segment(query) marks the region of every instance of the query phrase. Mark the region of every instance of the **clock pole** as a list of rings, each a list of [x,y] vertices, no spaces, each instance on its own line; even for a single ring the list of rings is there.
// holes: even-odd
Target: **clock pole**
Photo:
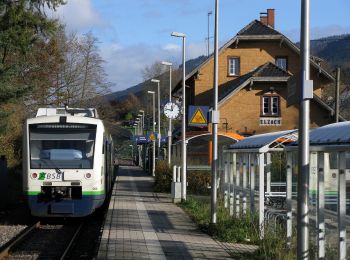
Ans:
[[[168,165],[171,166],[171,154],[172,136],[172,120],[169,116],[168,121],[169,121],[168,132]],[[171,93],[172,87],[172,63],[163,61],[162,64],[163,65],[169,66],[169,103],[171,103],[172,99]]]

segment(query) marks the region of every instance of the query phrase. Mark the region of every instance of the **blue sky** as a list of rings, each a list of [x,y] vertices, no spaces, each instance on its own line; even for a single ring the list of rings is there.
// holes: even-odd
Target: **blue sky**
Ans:
[[[58,17],[64,22],[69,30],[81,34],[91,31],[98,37],[100,53],[106,62],[105,67],[109,80],[114,84],[113,91],[121,90],[142,82],[142,69],[157,61],[165,60],[180,63],[181,57],[181,40],[170,36],[171,31],[186,32],[187,38],[188,58],[194,58],[207,52],[206,46],[208,11],[214,11],[214,0],[67,0],[67,5],[59,8],[57,12]],[[274,8],[276,13],[275,28],[294,41],[299,41],[300,13],[300,0],[220,0],[220,8],[219,37],[220,45],[234,36],[237,32],[254,19],[259,19],[259,12],[265,12],[267,8]],[[323,0],[311,0],[311,38],[315,39],[326,36],[339,34],[350,33],[350,0],[329,1]],[[213,34],[214,18],[213,14],[210,18],[210,25],[211,37]]]

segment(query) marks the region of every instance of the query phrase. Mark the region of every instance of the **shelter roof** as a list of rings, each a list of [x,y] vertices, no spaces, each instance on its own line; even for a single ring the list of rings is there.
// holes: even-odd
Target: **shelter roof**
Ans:
[[[193,132],[187,132],[186,135],[186,142],[196,138],[202,138],[206,141],[210,141],[210,140],[212,136],[212,132],[205,131],[197,132],[197,134],[194,130]],[[235,133],[227,132],[218,132],[218,136],[221,137],[219,136],[225,137],[234,141],[237,142],[242,140],[246,138],[245,137]],[[177,141],[180,142],[181,142],[181,140]]]
[[[345,121],[347,122],[343,122],[331,124],[321,127],[314,129],[310,132],[310,144],[313,145],[323,145],[346,144],[350,144],[350,121]]]
[[[229,150],[240,150],[243,152],[268,152],[266,151],[282,148],[288,143],[293,142],[297,140],[298,136],[297,130],[288,130],[286,131],[282,131],[262,134],[256,135],[249,137],[245,138],[245,139],[230,146]]]

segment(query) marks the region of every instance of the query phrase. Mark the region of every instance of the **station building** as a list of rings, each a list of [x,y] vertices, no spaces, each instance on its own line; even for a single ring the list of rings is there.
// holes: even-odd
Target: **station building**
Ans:
[[[219,49],[219,99],[220,123],[218,127],[220,132],[231,132],[246,136],[257,134],[298,128],[299,108],[298,104],[287,107],[287,83],[291,76],[297,74],[300,69],[300,48],[284,35],[275,29],[275,9],[268,9],[266,13],[261,15],[260,20],[254,20],[243,28],[230,40]],[[334,84],[335,79],[322,65],[322,60],[316,57],[310,57],[311,71],[310,76],[314,86],[314,94],[310,104],[310,127],[317,127],[334,122],[334,110],[320,99],[324,87],[328,84]],[[214,93],[213,84],[214,56],[212,55],[186,76],[186,105],[199,105],[212,106]],[[175,87],[173,91],[174,96],[181,96],[182,85],[180,81]],[[202,131],[211,129],[197,128],[192,130]]]

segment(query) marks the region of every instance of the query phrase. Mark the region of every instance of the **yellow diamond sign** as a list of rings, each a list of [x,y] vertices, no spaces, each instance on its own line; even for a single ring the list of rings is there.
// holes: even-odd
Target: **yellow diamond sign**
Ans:
[[[155,140],[155,136],[153,132],[149,135],[149,140],[154,141]]]

